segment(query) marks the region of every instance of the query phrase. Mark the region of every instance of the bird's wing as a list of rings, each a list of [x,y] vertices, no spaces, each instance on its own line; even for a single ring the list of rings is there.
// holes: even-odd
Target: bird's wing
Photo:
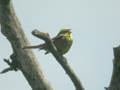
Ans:
[[[57,36],[53,38],[52,37],[53,43],[56,39],[57,40],[64,38],[64,36],[60,35]]]

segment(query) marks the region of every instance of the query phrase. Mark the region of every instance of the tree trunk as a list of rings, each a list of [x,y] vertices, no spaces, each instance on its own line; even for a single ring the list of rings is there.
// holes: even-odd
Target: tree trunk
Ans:
[[[119,46],[117,47],[116,47],[113,49],[114,53],[113,67],[113,71],[111,80],[110,84],[108,88],[105,89],[108,90],[120,90],[120,46]]]
[[[37,60],[34,54],[31,50],[23,50],[22,47],[25,46],[30,45],[25,35],[17,18],[14,12],[13,7],[13,6],[10,0],[0,0],[0,17],[1,31],[3,34],[9,41],[10,42],[13,49],[13,54],[11,56],[12,61],[13,61],[17,62],[12,64],[16,64],[13,66],[17,66],[14,68],[19,68],[22,72],[25,77],[32,88],[34,90],[53,90],[45,76],[42,70],[41,69],[40,65],[39,65]]]

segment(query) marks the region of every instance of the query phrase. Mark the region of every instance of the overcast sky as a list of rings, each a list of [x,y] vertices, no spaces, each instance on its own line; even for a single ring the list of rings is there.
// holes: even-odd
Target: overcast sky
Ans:
[[[47,32],[53,37],[58,33],[61,28],[70,28],[72,29],[74,41],[72,47],[69,52],[65,55],[67,57],[68,61],[68,62],[75,72],[80,79],[82,83],[86,90],[103,90],[105,89],[103,88],[108,86],[111,79],[112,71],[113,50],[112,48],[118,45],[120,45],[120,1],[118,0],[15,0],[11,1],[13,2],[15,8],[16,14],[17,15],[24,30],[24,31],[32,45],[38,44],[43,42],[44,41],[38,39],[30,34],[33,29],[39,29],[40,31]],[[75,89],[71,81],[62,68],[56,61],[54,57],[50,54],[46,55],[44,55],[44,51],[42,51],[34,50],[34,51],[45,74],[47,78],[51,84],[54,89],[55,90],[75,90]],[[32,90],[31,88],[20,71],[16,72],[12,71],[0,76],[0,89],[3,90]],[[3,58],[7,58],[11,55],[12,51],[10,44],[4,36],[0,33],[0,71],[7,67],[7,65],[3,62]]]

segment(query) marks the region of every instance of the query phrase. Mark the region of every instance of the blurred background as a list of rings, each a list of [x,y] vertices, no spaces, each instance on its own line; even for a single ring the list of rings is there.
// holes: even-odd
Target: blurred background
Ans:
[[[26,35],[32,45],[43,43],[43,41],[31,35],[32,30],[37,29],[38,29],[43,32],[48,32],[51,36],[52,37],[56,36],[60,29],[65,28],[71,28],[72,30],[74,41],[72,47],[69,52],[65,54],[66,58],[67,56],[68,62],[81,81],[86,90],[104,90],[104,87],[110,86],[109,85],[111,79],[113,64],[112,66],[113,57],[114,59],[113,52],[113,47],[120,45],[120,1],[118,0],[19,0],[21,1],[12,0],[12,2],[14,6],[16,14],[18,17]],[[44,51],[34,50],[34,51],[45,74],[47,78],[51,84],[54,89],[55,90],[75,90],[75,89],[71,81],[60,65],[56,62],[55,58],[50,54],[46,55],[44,55]],[[0,76],[0,89],[3,90],[32,90],[28,83],[20,71],[16,72],[12,71],[5,74],[1,75]],[[11,45],[10,44],[6,38],[0,33],[0,71],[7,67],[6,63],[4,63],[3,58],[9,58],[9,57],[12,53]]]

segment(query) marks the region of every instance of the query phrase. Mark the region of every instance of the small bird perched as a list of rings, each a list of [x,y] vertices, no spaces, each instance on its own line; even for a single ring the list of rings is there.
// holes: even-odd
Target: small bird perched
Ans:
[[[70,30],[72,29],[64,28],[62,29],[61,29],[59,33],[58,33],[56,37],[52,38],[52,40],[57,49],[59,53],[63,55],[63,54],[67,53],[71,46],[73,42],[73,40],[72,35]],[[45,54],[47,54],[51,51],[49,51],[46,43],[41,44],[36,46],[27,46],[23,47],[23,49],[27,49],[38,48],[41,50],[42,49],[46,51]]]

